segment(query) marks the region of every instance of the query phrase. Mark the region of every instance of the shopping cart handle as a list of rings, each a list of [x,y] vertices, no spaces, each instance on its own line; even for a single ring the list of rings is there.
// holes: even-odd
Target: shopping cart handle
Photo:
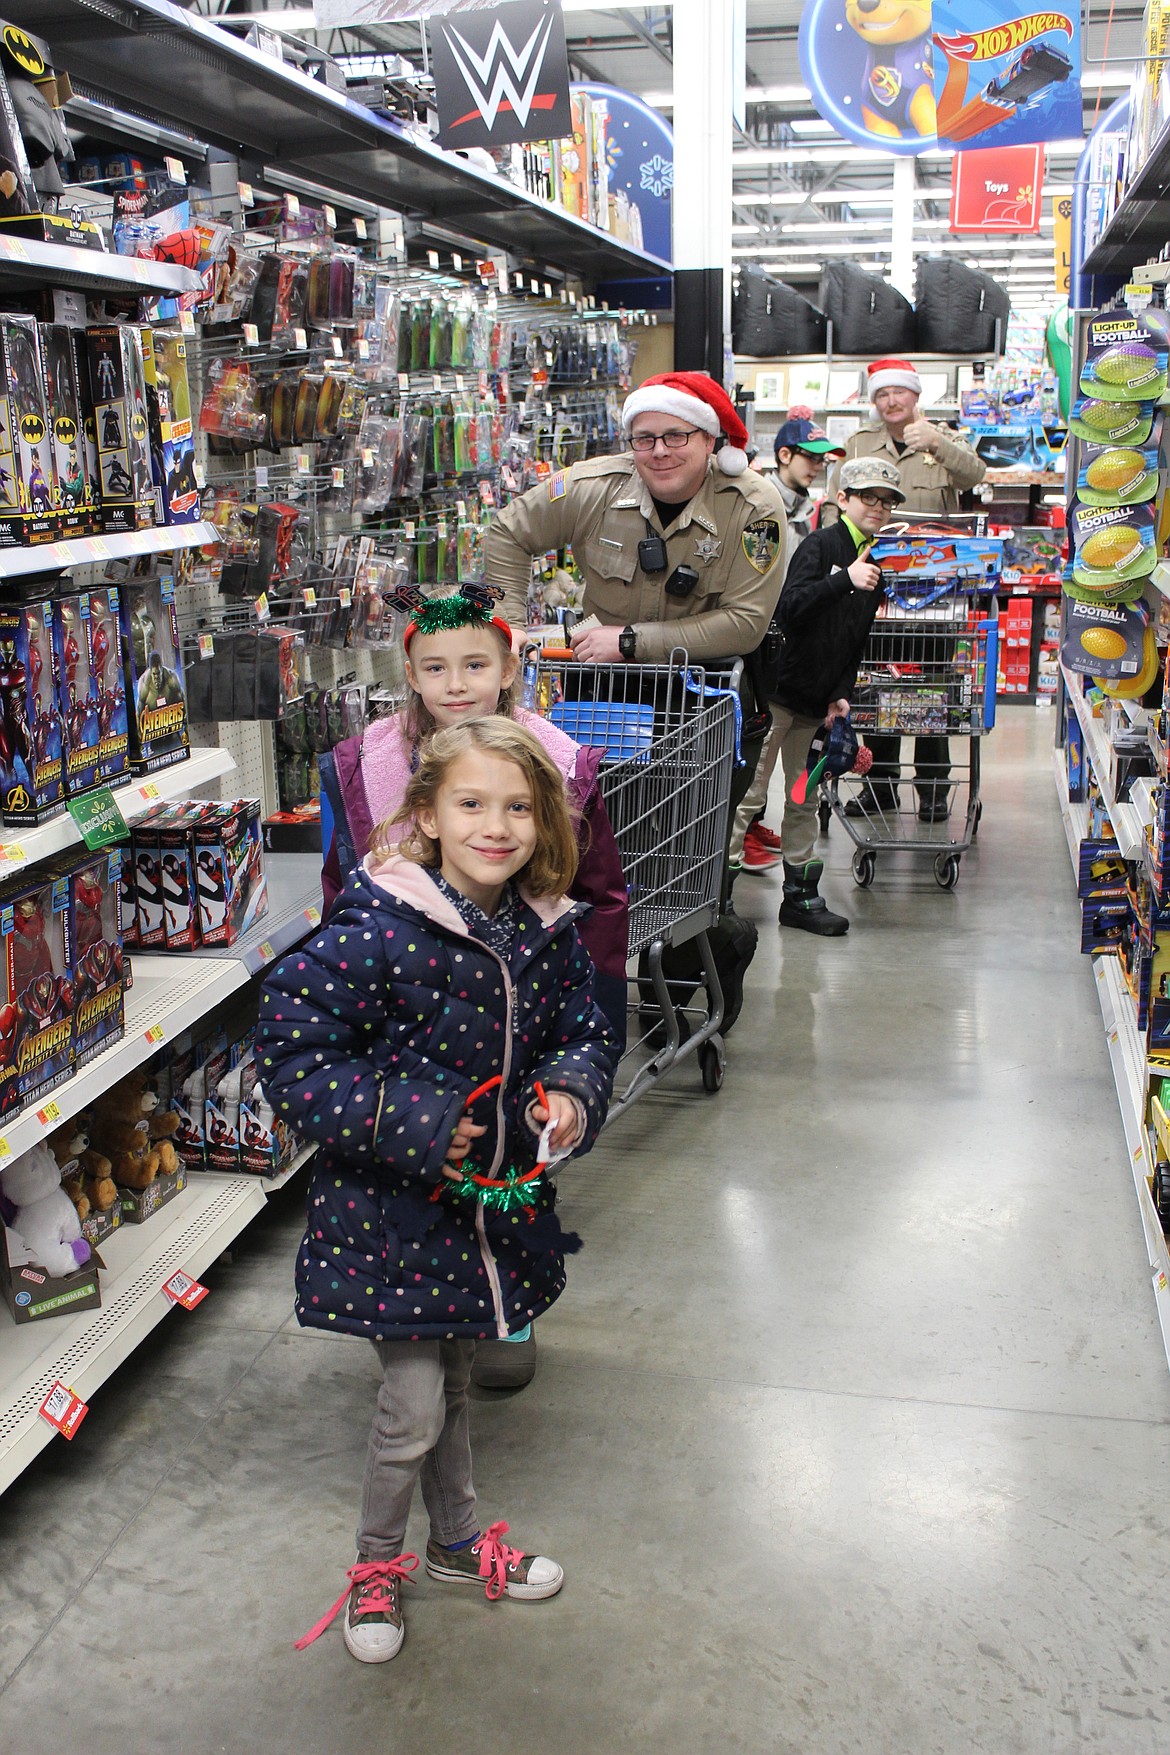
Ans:
[[[540,656],[545,659],[564,661],[572,660],[574,656],[573,649],[569,646],[557,646],[545,645],[540,650]]]

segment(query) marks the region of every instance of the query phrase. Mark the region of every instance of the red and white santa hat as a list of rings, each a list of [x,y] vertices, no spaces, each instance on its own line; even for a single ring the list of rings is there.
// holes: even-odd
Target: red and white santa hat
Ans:
[[[881,388],[898,387],[907,389],[921,396],[922,386],[920,377],[912,364],[904,359],[888,357],[874,361],[867,369],[867,384],[870,400]]]
[[[726,442],[715,454],[715,462],[724,474],[735,476],[747,470],[747,430],[723,387],[705,372],[674,372],[649,377],[627,397],[622,410],[622,428],[627,435],[636,416],[643,413],[656,413],[672,416],[715,437],[722,435]]]

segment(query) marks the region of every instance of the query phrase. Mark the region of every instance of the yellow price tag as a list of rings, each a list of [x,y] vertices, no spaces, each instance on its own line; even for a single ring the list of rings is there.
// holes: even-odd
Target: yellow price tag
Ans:
[[[10,1144],[6,1137],[0,1137],[0,1159],[6,1158],[12,1155],[12,1149]]]
[[[199,639],[199,653],[201,659],[208,659],[215,655],[214,638],[212,634],[200,634]]]
[[[323,210],[325,221],[327,225],[330,229],[335,229],[337,224],[337,218],[335,210],[331,205],[325,203]]]
[[[144,799],[154,799],[160,796],[159,789],[156,783],[149,782],[138,789],[140,796]]]
[[[251,346],[259,345],[258,327],[255,323],[245,322],[242,326],[243,339],[246,345]]]
[[[356,215],[353,222],[356,236],[359,240],[365,240],[367,237],[367,226],[364,217]]]
[[[344,586],[339,588],[338,597],[341,608],[348,608],[352,600],[352,594],[350,588]]]
[[[270,941],[264,941],[259,947],[259,954],[266,960],[271,960],[275,958],[276,953],[274,948]]]
[[[109,546],[102,537],[94,537],[89,539],[88,546],[88,552],[94,558],[109,558],[111,553]]]
[[[22,845],[18,843],[8,843],[0,847],[0,860],[7,863],[21,863],[25,861],[26,855]]]
[[[62,1112],[57,1102],[53,1101],[37,1111],[37,1118],[43,1127],[46,1127],[60,1121],[62,1117]]]
[[[315,608],[317,600],[314,587],[305,587],[303,590],[303,600],[307,608]]]
[[[317,906],[313,905],[304,910],[304,915],[310,926],[315,927],[320,924],[321,916],[321,911]]]
[[[255,606],[258,619],[263,620],[268,618],[269,614],[269,606],[266,594],[262,593],[255,601]]]
[[[334,488],[342,488],[345,484],[345,471],[343,466],[334,466],[331,471],[331,481]]]
[[[296,471],[298,474],[307,475],[311,472],[311,462],[308,452],[297,452],[296,461]]]
[[[284,196],[285,211],[288,218],[293,219],[298,218],[301,212],[299,199],[295,194],[289,193]]]
[[[5,256],[27,262],[29,258],[27,249],[21,239],[14,237],[3,239]]]
[[[144,1032],[145,1040],[149,1043],[154,1044],[163,1040],[165,1036],[165,1029],[162,1024],[156,1023]]]
[[[250,207],[254,205],[254,198],[252,185],[245,181],[238,181],[237,186],[238,197],[243,207]]]

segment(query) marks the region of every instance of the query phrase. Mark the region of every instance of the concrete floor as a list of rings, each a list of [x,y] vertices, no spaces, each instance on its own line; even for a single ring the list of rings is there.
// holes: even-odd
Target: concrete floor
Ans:
[[[363,1669],[345,1654],[338,1627],[303,1655],[292,1644],[342,1589],[376,1371],[365,1345],[299,1332],[289,1312],[301,1193],[289,1190],[209,1276],[214,1293],[194,1315],[175,1313],[100,1395],[73,1445],[56,1441],[0,1503],[0,1748],[17,1755],[76,1745],[88,1754],[247,1751],[252,1755],[497,1755],[742,1752],[746,1755],[1166,1754],[1170,1747],[1170,1545],[1162,1500],[1170,1457],[1170,1389],[1089,964],[1076,954],[1077,912],[1049,768],[1051,716],[1015,708],[989,743],[983,831],[954,894],[941,894],[922,865],[855,892],[840,826],[829,836],[830,894],[854,919],[848,939],[829,943],[775,928],[776,878],[740,880],[736,902],[762,932],[721,1096],[704,1097],[691,1070],[635,1109],[562,1187],[567,1217],[587,1238],[562,1303],[541,1322],[541,1370],[525,1393],[478,1403],[473,1424],[482,1508],[565,1563],[566,1589],[547,1605],[488,1604],[425,1581],[407,1592],[407,1646],[392,1665]]]

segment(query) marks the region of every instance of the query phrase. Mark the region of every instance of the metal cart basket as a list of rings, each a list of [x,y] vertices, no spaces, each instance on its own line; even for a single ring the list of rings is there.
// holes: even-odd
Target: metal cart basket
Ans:
[[[725,867],[732,771],[739,757],[740,661],[716,670],[693,665],[680,649],[663,665],[627,663],[611,667],[532,656],[525,664],[525,699],[579,742],[605,748],[598,779],[620,854],[629,897],[629,957],[638,959],[637,999],[630,1008],[628,1045],[609,1115],[613,1119],[665,1075],[684,1054],[698,1057],[705,1088],[714,1092],[722,1083],[726,1055],[720,1031],[725,1005],[707,931],[717,920]],[[686,981],[672,981],[663,970],[663,951],[694,941],[701,975]]]
[[[872,884],[879,850],[930,857],[938,886],[950,890],[958,881],[961,856],[973,844],[980,818],[980,738],[994,727],[998,628],[995,590],[1002,540],[938,529],[879,536],[869,557],[881,568],[884,596],[865,649],[852,702],[852,723],[859,734],[945,738],[966,743],[967,760],[953,744],[948,764],[908,763],[927,796],[948,807],[943,820],[921,822],[910,773],[897,777],[847,775],[828,784],[820,806],[822,828],[834,814],[854,841],[853,876],[860,887]]]

